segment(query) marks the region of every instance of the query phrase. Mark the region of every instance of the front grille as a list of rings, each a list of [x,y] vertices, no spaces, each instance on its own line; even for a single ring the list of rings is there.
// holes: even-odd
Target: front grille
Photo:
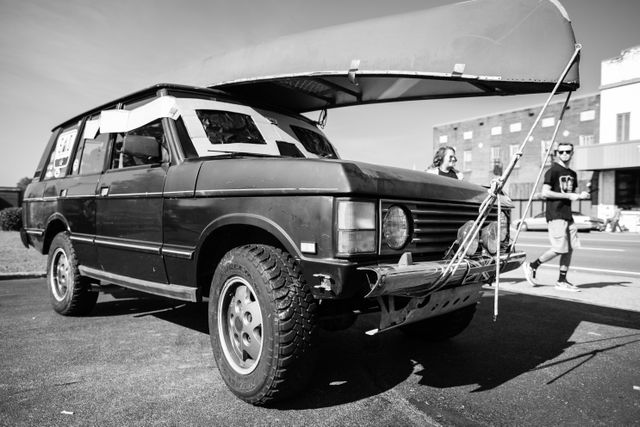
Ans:
[[[414,227],[411,241],[406,247],[399,251],[393,250],[388,247],[381,241],[380,254],[385,255],[396,254],[409,251],[416,255],[424,255],[430,259],[437,259],[441,258],[457,237],[457,230],[466,222],[477,218],[479,211],[479,204],[446,202],[412,202],[383,200],[381,204],[381,218],[383,218],[389,208],[394,205],[403,206],[411,212]],[[497,221],[497,207],[493,206],[487,221]]]

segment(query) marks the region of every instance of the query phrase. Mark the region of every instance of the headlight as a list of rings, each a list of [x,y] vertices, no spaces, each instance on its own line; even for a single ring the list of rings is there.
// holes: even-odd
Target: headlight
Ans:
[[[344,255],[366,253],[375,253],[376,249],[376,206],[374,202],[338,201],[337,210],[337,253]]]
[[[474,222],[473,220],[468,220],[463,226],[458,229],[457,238],[458,244],[462,245],[467,235],[471,230],[473,226]],[[474,254],[478,250],[479,240],[477,233],[469,244],[468,248],[465,255],[469,256]]]
[[[395,205],[389,208],[384,217],[382,225],[383,242],[389,247],[396,250],[401,249],[406,245],[410,237],[411,231],[411,222],[405,210],[399,206]]]

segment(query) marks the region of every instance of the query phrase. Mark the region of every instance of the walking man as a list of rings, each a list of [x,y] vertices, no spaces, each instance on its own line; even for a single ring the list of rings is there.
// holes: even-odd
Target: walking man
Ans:
[[[589,198],[589,192],[576,193],[577,179],[577,173],[568,167],[573,154],[573,144],[560,142],[556,150],[555,161],[549,170],[545,173],[542,194],[546,201],[546,219],[548,223],[548,234],[551,247],[532,263],[524,262],[523,267],[526,279],[531,285],[536,286],[536,271],[540,265],[560,255],[560,266],[559,277],[555,287],[560,290],[579,292],[579,289],[568,281],[566,276],[570,265],[573,249],[578,248],[580,243],[577,234],[577,228],[574,222],[571,209],[572,201]]]

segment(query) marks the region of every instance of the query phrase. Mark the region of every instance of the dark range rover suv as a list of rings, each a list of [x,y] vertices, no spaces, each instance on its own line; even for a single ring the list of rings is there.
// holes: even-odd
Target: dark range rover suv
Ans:
[[[86,112],[55,128],[25,196],[23,242],[48,255],[47,284],[55,311],[65,315],[87,315],[96,303],[100,285],[113,284],[195,303],[208,298],[210,335],[215,359],[224,380],[235,394],[252,404],[263,404],[288,395],[301,388],[312,370],[314,337],[317,324],[332,329],[349,327],[358,312],[380,311],[380,331],[397,326],[425,339],[445,339],[460,333],[472,320],[483,284],[495,280],[495,251],[501,246],[502,272],[516,268],[524,260],[524,253],[509,253],[509,210],[493,211],[478,238],[479,244],[447,280],[435,286],[448,262],[445,255],[459,237],[459,230],[467,221],[475,219],[487,192],[484,187],[420,172],[341,160],[331,144],[312,120],[283,110],[247,103],[222,91],[174,85],[157,85]],[[503,241],[494,239],[497,226]]]

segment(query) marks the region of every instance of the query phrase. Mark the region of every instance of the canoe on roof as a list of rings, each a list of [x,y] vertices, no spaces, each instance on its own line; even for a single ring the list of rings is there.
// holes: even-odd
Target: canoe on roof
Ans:
[[[557,0],[473,0],[431,9],[352,23],[291,35],[200,61],[179,74],[178,79],[191,84],[215,88],[261,103],[265,102],[299,112],[370,103],[410,100],[490,95],[508,95],[550,92],[575,51],[575,39],[570,20],[565,10]],[[560,91],[575,90],[579,85],[578,64],[577,60],[561,84]]]

